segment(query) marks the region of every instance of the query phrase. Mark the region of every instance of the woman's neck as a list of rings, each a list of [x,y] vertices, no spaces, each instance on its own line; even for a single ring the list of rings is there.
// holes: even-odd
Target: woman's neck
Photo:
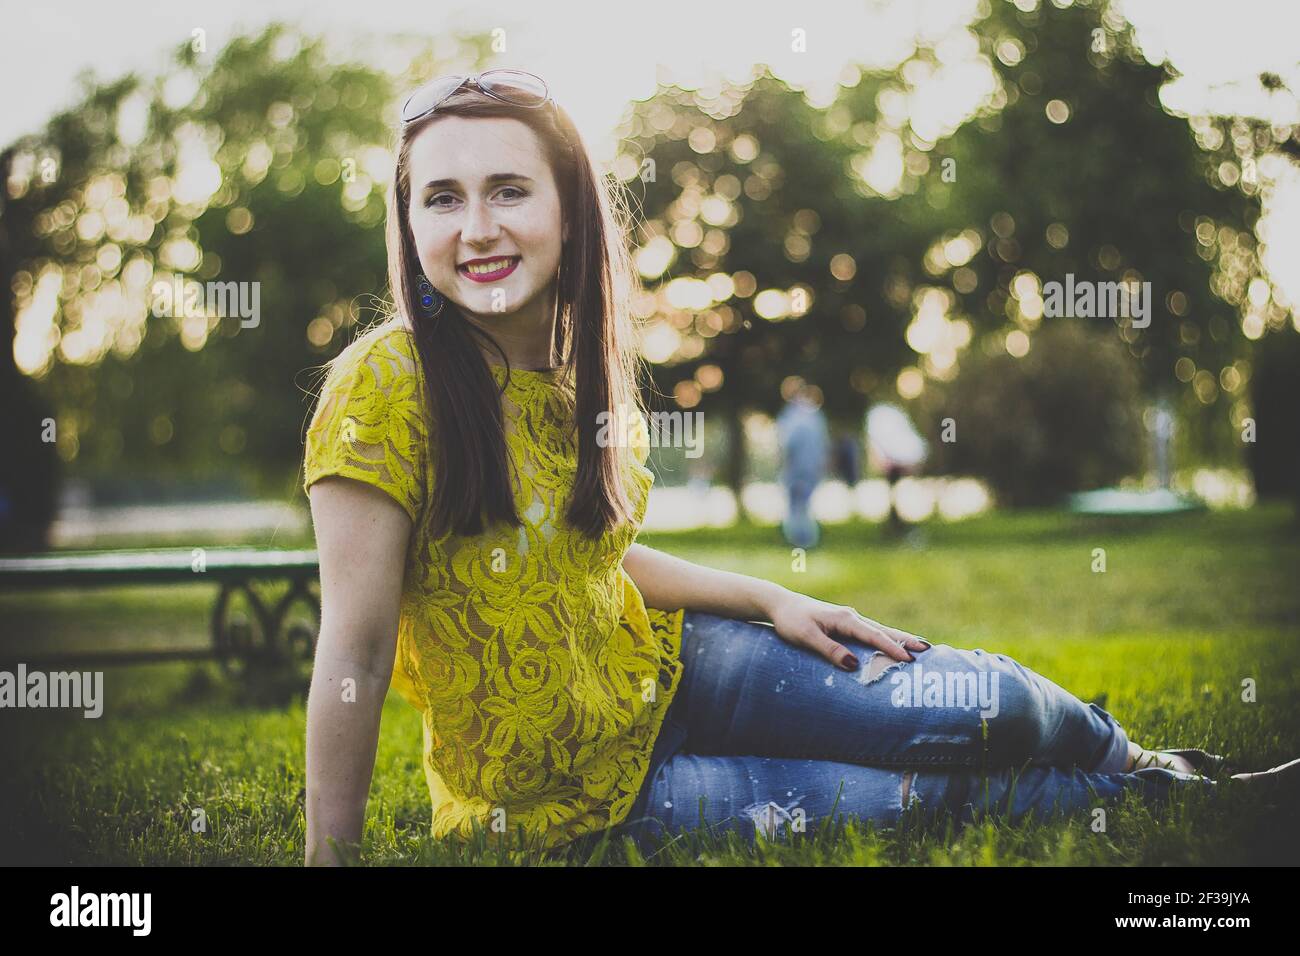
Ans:
[[[513,313],[496,314],[482,319],[471,315],[468,319],[492,336],[500,347],[512,368],[535,370],[549,369],[558,364],[559,357],[553,354],[556,316],[553,296],[548,303],[544,300],[536,304],[538,308],[526,307]],[[490,364],[500,364],[501,357],[493,348],[483,348],[485,356]]]
[[[522,335],[507,327],[492,325],[486,329],[499,346],[510,366],[517,369],[538,370],[553,368],[557,363],[557,359],[553,354],[552,346],[554,333],[554,322],[546,328],[544,340],[531,330]],[[489,364],[501,365],[501,355],[495,349],[480,345]]]

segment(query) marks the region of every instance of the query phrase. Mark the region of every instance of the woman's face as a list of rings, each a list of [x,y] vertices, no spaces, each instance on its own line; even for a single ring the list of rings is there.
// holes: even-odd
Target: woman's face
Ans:
[[[549,321],[564,234],[558,189],[536,134],[526,124],[511,118],[471,118],[448,116],[427,125],[412,143],[409,152],[410,193],[409,222],[421,268],[435,288],[487,328],[504,315]]]

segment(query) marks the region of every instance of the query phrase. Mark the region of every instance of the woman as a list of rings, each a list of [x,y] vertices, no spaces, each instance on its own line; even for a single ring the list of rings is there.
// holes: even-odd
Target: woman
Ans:
[[[1030,761],[1005,809],[1014,815],[1056,803],[1077,808],[1131,786],[1157,792],[1219,762],[1196,750],[1160,757],[1130,743],[1114,719],[1004,656],[940,646],[766,581],[697,566],[633,543],[653,480],[626,327],[630,291],[625,218],[594,171],[576,129],[536,76],[492,70],[480,76],[439,78],[405,103],[387,224],[394,317],[363,334],[332,363],[308,433],[304,470],[320,556],[322,619],[307,715],[307,863],[338,863],[334,846],[359,845],[384,696],[391,684],[423,714],[423,766],[431,795],[433,835],[526,831],[552,847],[620,825],[635,834],[698,824],[701,801],[706,822],[774,833],[782,821],[812,824],[836,811],[891,822],[910,804],[959,813],[969,810],[987,769],[996,806],[1013,766]],[[921,668],[979,696],[960,702],[935,695]],[[609,440],[609,415],[634,418],[631,441]],[[1137,770],[1137,761],[1159,760],[1167,769]]]

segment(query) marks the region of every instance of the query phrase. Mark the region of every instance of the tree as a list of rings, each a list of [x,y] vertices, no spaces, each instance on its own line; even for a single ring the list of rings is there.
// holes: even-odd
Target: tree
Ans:
[[[957,177],[945,207],[951,218],[930,257],[932,275],[950,285],[957,312],[972,318],[978,331],[1001,338],[1019,332],[1021,351],[1055,318],[1043,316],[1043,285],[1072,276],[1097,282],[1131,280],[1151,283],[1151,313],[1144,329],[1128,318],[1091,320],[1111,327],[1140,367],[1145,396],[1175,396],[1204,453],[1219,456],[1237,453],[1227,411],[1244,392],[1242,365],[1250,350],[1241,332],[1241,308],[1251,283],[1265,283],[1254,233],[1260,212],[1258,190],[1223,167],[1193,123],[1161,106],[1161,85],[1178,75],[1168,64],[1154,66],[1144,59],[1129,27],[1107,2],[1083,0],[1063,10],[1045,3],[1032,10],[997,1],[976,28],[981,46],[998,75],[1000,90],[991,106],[935,150],[956,161]],[[961,230],[978,236],[978,252],[965,264],[946,262],[940,244]]]
[[[0,363],[0,382],[15,382],[24,371],[56,411],[26,411],[21,435],[49,414],[57,414],[59,449],[77,473],[147,494],[178,478],[224,488],[272,480],[277,493],[299,465],[309,395],[319,380],[310,371],[336,352],[369,317],[357,308],[359,296],[384,292],[387,280],[383,232],[385,180],[398,92],[440,69],[423,42],[413,48],[409,74],[402,78],[366,65],[338,64],[329,57],[324,42],[274,23],[256,36],[239,37],[210,57],[197,41],[180,46],[170,71],[150,84],[134,76],[99,86],[87,75],[83,101],[4,153],[10,192],[0,218],[0,270],[14,296],[0,313],[5,341],[16,341]],[[156,283],[167,285],[177,276],[202,282],[238,283],[258,290],[258,322],[212,314],[187,317],[157,308]],[[464,44],[471,63],[485,56],[486,37]],[[14,313],[30,315],[25,337],[15,340]],[[39,460],[29,448],[20,461]]]
[[[727,422],[730,453],[727,480],[739,497],[745,452],[740,418],[749,409],[774,414],[781,406],[781,381],[797,374],[821,389],[829,417],[859,423],[872,387],[895,372],[908,352],[904,337],[910,303],[885,294],[889,275],[919,256],[930,227],[918,210],[870,194],[850,170],[860,146],[844,134],[842,118],[811,106],[804,95],[763,70],[746,89],[729,88],[714,95],[671,88],[636,106],[627,124],[628,151],[620,166],[637,197],[646,224],[637,239],[640,264],[651,293],[643,309],[656,389],[684,408],[698,408]],[[864,78],[856,96],[869,105],[884,78]]]

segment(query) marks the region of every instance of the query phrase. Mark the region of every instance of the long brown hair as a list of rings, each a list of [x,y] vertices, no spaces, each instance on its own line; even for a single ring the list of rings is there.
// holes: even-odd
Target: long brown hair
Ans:
[[[396,170],[389,192],[386,231],[390,290],[396,311],[409,315],[425,388],[429,441],[437,443],[437,453],[430,455],[435,472],[427,519],[434,534],[478,534],[497,520],[519,525],[508,469],[500,390],[479,342],[501,355],[509,375],[509,360],[491,334],[469,321],[449,298],[435,319],[422,319],[415,286],[420,267],[409,222],[411,143],[427,125],[449,115],[473,118],[510,117],[534,130],[555,179],[570,237],[563,243],[556,285],[555,354],[561,357],[561,378],[573,387],[578,464],[566,516],[568,523],[594,539],[632,517],[632,508],[622,481],[619,442],[597,443],[599,412],[644,411],[636,379],[641,365],[630,343],[632,276],[627,240],[630,217],[612,180],[596,174],[578,132],[567,113],[553,102],[539,109],[519,108],[466,88],[446,100],[431,116],[397,129]]]

